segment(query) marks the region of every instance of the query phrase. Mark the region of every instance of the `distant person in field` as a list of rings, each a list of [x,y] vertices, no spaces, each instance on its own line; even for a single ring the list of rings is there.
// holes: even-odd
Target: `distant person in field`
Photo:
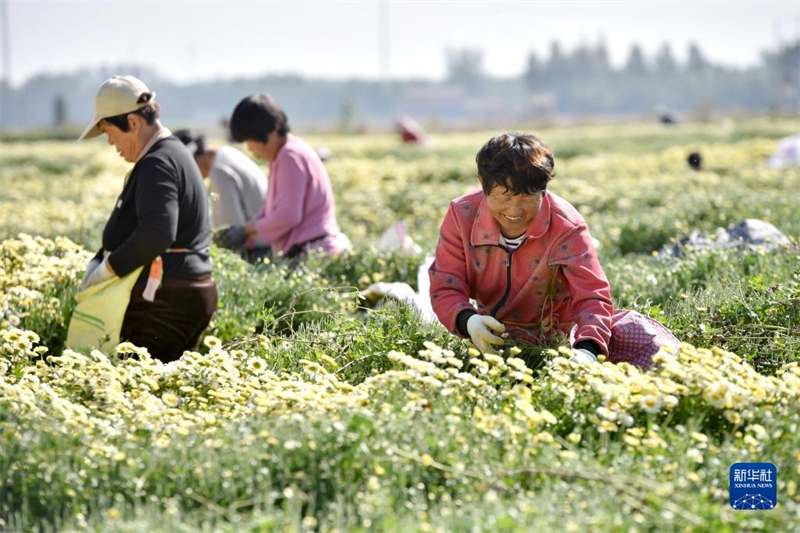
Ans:
[[[677,118],[674,112],[668,106],[661,104],[656,107],[656,114],[660,123],[664,125],[673,125],[678,122]]]
[[[420,124],[411,118],[406,116],[402,116],[397,121],[396,128],[401,137],[401,139],[404,143],[427,144],[427,136],[424,130]]]
[[[304,259],[312,250],[330,254],[338,254],[350,249],[350,241],[340,230],[336,220],[334,196],[329,176],[318,155],[308,143],[291,133],[286,114],[271,96],[262,94],[245,97],[236,107],[230,121],[231,135],[238,142],[245,142],[248,148],[256,157],[269,162],[269,177],[266,195],[261,209],[253,222],[233,225],[217,233],[214,240],[219,246],[237,250],[250,238],[257,237],[272,247],[273,253],[281,253],[287,258]]]
[[[527,134],[503,134],[492,138],[481,148],[476,158],[480,188],[452,201],[441,228],[435,259],[429,270],[431,304],[441,323],[453,333],[470,339],[480,352],[491,352],[504,343],[501,334],[506,333],[516,340],[537,343],[558,334],[568,335],[573,349],[572,360],[582,364],[594,363],[602,353],[612,362],[625,361],[647,369],[662,343],[675,348],[680,344],[662,325],[636,312],[614,310],[608,281],[601,266],[586,222],[570,203],[547,190],[548,183],[553,179],[555,162],[552,150],[538,137]],[[477,309],[470,303],[470,299],[477,301]]]
[[[210,210],[212,230],[217,230],[235,225],[244,225],[254,221],[263,204],[267,189],[267,180],[262,170],[246,155],[233,147],[225,146],[214,148],[207,147],[204,136],[193,136],[189,130],[180,130],[174,133],[187,147],[193,155],[203,177],[208,179],[211,193]],[[251,237],[239,251],[244,258],[254,262],[268,255],[270,250],[269,246],[256,237]]]
[[[155,100],[155,94],[140,80],[131,76],[114,76],[105,82],[96,95],[95,117],[78,140],[104,135],[120,156],[133,166],[126,176],[123,187],[103,232],[102,247],[88,265],[81,289],[130,273],[145,266],[132,290],[120,334],[120,339],[148,349],[151,355],[165,362],[179,358],[185,350],[196,350],[201,335],[208,325],[217,307],[217,290],[212,274],[209,246],[211,242],[207,194],[198,168],[186,147],[158,120],[161,107]]]
[[[692,152],[687,158],[687,162],[689,166],[692,170],[699,171],[703,170],[702,163],[702,159],[701,154],[697,152]]]

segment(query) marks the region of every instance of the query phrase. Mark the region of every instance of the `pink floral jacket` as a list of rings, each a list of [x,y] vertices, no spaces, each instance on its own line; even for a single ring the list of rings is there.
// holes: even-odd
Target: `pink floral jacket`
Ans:
[[[540,211],[527,230],[525,239],[517,250],[509,252],[499,244],[500,227],[490,213],[482,189],[453,200],[442,225],[434,263],[429,268],[431,301],[434,310],[442,324],[455,334],[459,334],[456,324],[457,314],[466,309],[473,309],[469,298],[476,299],[478,313],[493,316],[503,323],[511,336],[531,342],[548,337],[556,330],[565,334],[576,324],[573,345],[583,340],[594,340],[607,355],[613,309],[609,284],[599,261],[586,223],[574,207],[563,199],[548,191],[543,198]]]

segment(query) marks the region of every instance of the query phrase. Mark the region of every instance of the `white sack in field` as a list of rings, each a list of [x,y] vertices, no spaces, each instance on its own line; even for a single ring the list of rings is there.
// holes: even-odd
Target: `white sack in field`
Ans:
[[[800,135],[794,135],[792,136],[784,137],[780,142],[776,151],[768,160],[768,165],[772,168],[779,168],[791,165],[800,165]]]

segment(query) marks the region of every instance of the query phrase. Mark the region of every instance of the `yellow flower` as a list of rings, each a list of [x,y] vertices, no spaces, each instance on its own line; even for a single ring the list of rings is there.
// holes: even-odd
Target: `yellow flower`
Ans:
[[[637,447],[641,444],[641,440],[631,435],[625,434],[622,438],[624,442],[628,444],[633,447]]]
[[[605,407],[600,406],[596,410],[597,414],[603,418],[607,420],[613,421],[617,419],[617,413]]]
[[[257,374],[263,372],[266,368],[266,363],[262,358],[258,357],[253,357],[248,360],[248,367],[250,371]]]
[[[218,348],[222,346],[221,340],[213,336],[207,336],[204,340],[204,345],[211,349]]]
[[[165,404],[170,407],[176,407],[179,403],[179,397],[174,394],[170,392],[166,392],[168,393],[163,394],[161,398],[164,403]]]
[[[642,437],[645,433],[643,429],[639,427],[634,427],[626,430],[626,433],[630,434],[636,437]]]
[[[553,425],[557,423],[558,421],[554,415],[546,409],[542,408],[540,411],[540,413],[543,418],[547,424]]]
[[[748,425],[747,430],[753,433],[757,439],[762,440],[767,439],[768,435],[763,425],[757,424],[753,424],[749,426]]]
[[[642,409],[647,412],[654,413],[659,412],[662,405],[662,400],[660,396],[653,394],[648,394],[643,396],[639,404]]]
[[[451,366],[458,369],[462,368],[463,364],[461,360],[456,357],[452,356],[448,356],[447,358],[446,356],[446,362]]]
[[[319,358],[324,362],[326,363],[330,366],[335,369],[339,367],[339,364],[331,356],[324,354]]]
[[[504,361],[503,358],[495,354],[487,353],[484,356],[485,360],[491,364],[496,366],[500,366],[504,365]]]
[[[603,433],[616,431],[617,427],[615,424],[607,420],[602,420],[598,425],[598,432]]]
[[[688,450],[687,455],[688,458],[697,463],[704,463],[704,457],[702,451],[696,448],[692,448]]]
[[[708,438],[705,434],[697,432],[692,432],[690,436],[694,440],[700,443],[704,444],[708,442]]]

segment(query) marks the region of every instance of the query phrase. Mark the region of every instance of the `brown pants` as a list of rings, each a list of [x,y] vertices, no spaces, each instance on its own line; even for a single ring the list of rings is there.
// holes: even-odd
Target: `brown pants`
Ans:
[[[196,350],[201,336],[208,325],[217,307],[218,297],[215,281],[210,274],[201,276],[164,280],[153,302],[145,301],[142,295],[145,285],[144,281],[137,282],[134,286],[121,330],[121,341],[128,341],[140,347],[147,348],[151,355],[166,363],[177,359],[187,350]]]

